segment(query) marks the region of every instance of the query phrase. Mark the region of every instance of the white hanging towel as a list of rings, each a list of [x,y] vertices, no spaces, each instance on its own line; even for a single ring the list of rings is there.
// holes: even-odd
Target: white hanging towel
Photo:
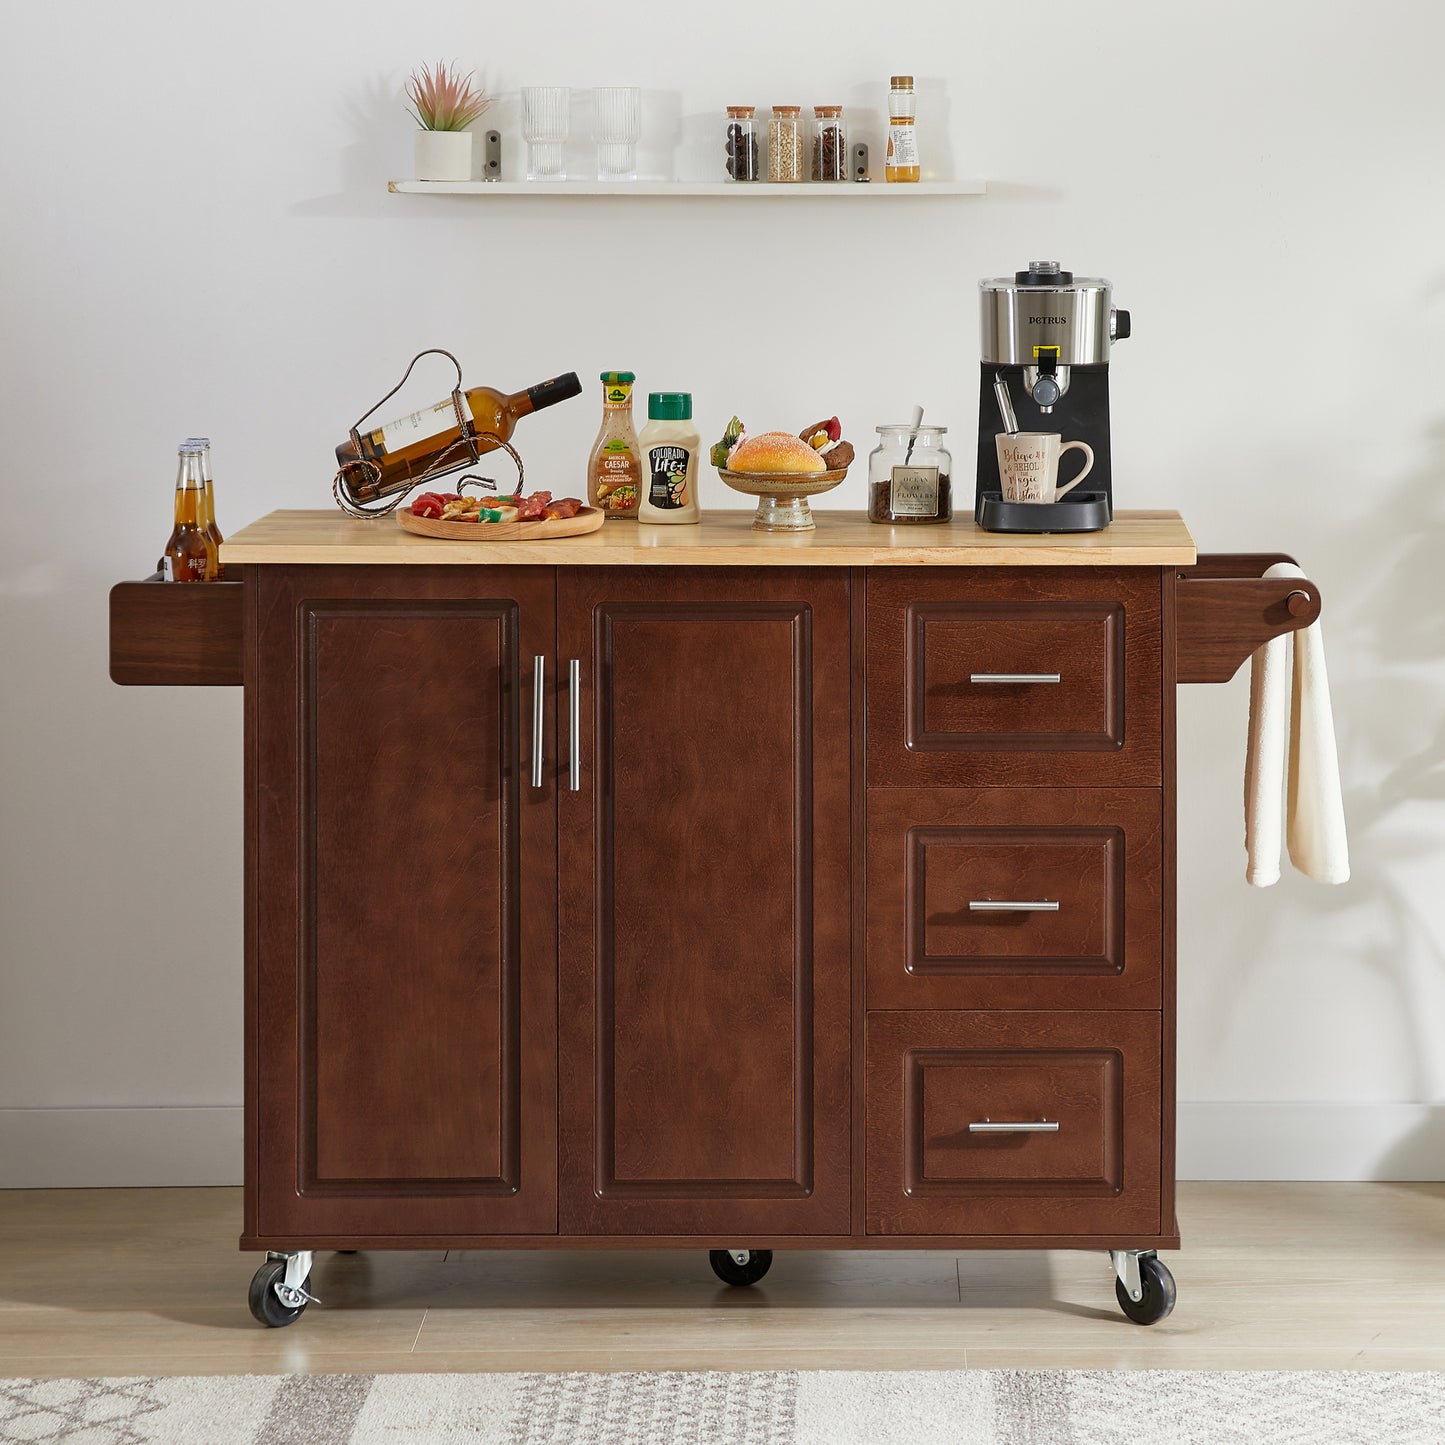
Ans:
[[[1348,847],[1327,674],[1319,622],[1273,639],[1255,652],[1251,665],[1251,696],[1245,783],[1247,882],[1268,887],[1280,878],[1281,841],[1286,836],[1293,866],[1320,883],[1343,883],[1349,879]],[[1266,577],[1304,577],[1302,570],[1290,563],[1277,563],[1264,572]]]

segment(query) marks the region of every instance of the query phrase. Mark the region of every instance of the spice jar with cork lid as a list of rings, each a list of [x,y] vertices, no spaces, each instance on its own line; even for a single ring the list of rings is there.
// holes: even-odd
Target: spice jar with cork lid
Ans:
[[[754,106],[728,106],[725,149],[726,157],[726,170],[729,180],[737,182],[753,182],[759,180],[759,138],[757,133]]]
[[[768,177],[770,182],[800,182],[805,179],[803,130],[801,118],[801,106],[773,106],[768,130]]]
[[[900,423],[876,427],[881,442],[869,456],[869,521],[890,525],[934,524],[952,521],[951,475],[952,459],[942,442],[948,428]]]
[[[848,167],[847,144],[841,106],[824,105],[814,107],[812,166],[812,181],[817,182],[844,181],[848,179]]]

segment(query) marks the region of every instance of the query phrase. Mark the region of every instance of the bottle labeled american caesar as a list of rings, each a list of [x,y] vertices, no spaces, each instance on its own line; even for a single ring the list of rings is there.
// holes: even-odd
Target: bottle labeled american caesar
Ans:
[[[638,513],[642,474],[639,443],[632,418],[632,392],[635,379],[634,372],[601,372],[604,392],[604,408],[602,426],[589,458],[588,471],[588,499],[590,505],[602,511],[605,518],[636,520]]]
[[[452,397],[360,434],[360,452],[349,438],[335,449],[341,468],[354,464],[344,479],[354,500],[367,503],[407,490],[411,484],[425,477],[440,462],[444,468],[470,460]],[[581,394],[581,386],[576,373],[567,373],[510,395],[485,386],[468,389],[460,395],[463,417],[474,437],[470,444],[479,454],[494,450],[501,441],[509,441],[520,418]]]

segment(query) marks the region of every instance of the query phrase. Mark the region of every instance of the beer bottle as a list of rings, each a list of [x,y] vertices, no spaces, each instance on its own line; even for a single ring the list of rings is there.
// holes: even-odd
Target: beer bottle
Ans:
[[[201,448],[201,467],[204,484],[206,515],[206,530],[218,550],[224,540],[216,520],[211,458],[210,439],[202,436],[188,439]],[[218,560],[215,580],[225,580],[225,567]]]
[[[173,579],[178,582],[202,582],[215,580],[218,563],[216,544],[206,531],[206,495],[202,464],[202,449],[189,439],[179,447],[173,530],[163,555],[170,559]]]

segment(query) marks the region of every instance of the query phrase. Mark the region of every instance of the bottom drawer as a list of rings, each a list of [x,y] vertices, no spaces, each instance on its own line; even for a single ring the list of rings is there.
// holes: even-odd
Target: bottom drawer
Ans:
[[[1156,1234],[1160,1228],[1161,1090],[1161,1015],[1153,1012],[1063,1013],[872,1011],[867,1015],[867,1231],[871,1234],[1009,1235]]]

